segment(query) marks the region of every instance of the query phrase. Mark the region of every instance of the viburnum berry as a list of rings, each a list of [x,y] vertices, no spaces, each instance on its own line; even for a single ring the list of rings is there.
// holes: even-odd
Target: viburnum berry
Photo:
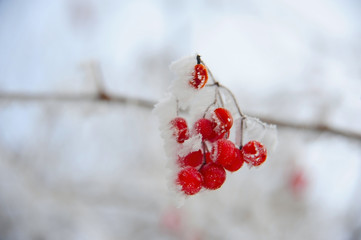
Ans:
[[[258,166],[260,165],[266,160],[267,156],[267,151],[266,149],[260,142],[256,141],[249,141],[248,143],[243,146],[241,150],[243,157],[244,161],[248,164],[254,166]]]
[[[195,168],[200,166],[202,164],[203,160],[203,154],[201,150],[197,150],[199,151],[195,151],[188,154],[184,157],[180,157],[178,160],[181,167],[188,166],[195,167]]]
[[[213,118],[217,125],[215,128],[216,132],[223,133],[224,133],[230,130],[233,124],[233,118],[231,114],[227,109],[223,108],[218,108],[214,110],[214,113]]]
[[[214,162],[211,156],[211,153],[209,152],[208,151],[205,155],[205,163],[209,163]]]
[[[189,138],[189,132],[187,123],[185,119],[181,117],[175,117],[171,122],[171,127],[173,130],[173,137],[174,135],[178,143],[182,143]]]
[[[227,170],[231,172],[233,172],[239,170],[242,166],[244,162],[243,157],[241,151],[237,148],[235,148],[234,155],[234,156],[230,164],[223,167]]]
[[[197,120],[194,125],[194,129],[196,132],[197,133],[201,134],[203,140],[210,140],[216,137],[216,133],[214,131],[214,122],[211,121],[211,120],[204,118],[200,118],[202,119]]]
[[[221,187],[225,181],[226,177],[226,173],[223,167],[215,163],[206,163],[200,170],[201,175],[202,173],[203,179],[203,187],[207,188],[208,189],[213,190],[217,189]]]
[[[189,82],[189,84],[193,87],[197,89],[199,89],[203,88],[206,83],[208,79],[208,74],[207,70],[205,66],[201,64],[196,64],[194,68],[194,70],[192,74],[192,78]]]
[[[220,139],[228,139],[230,134],[230,131],[229,131],[222,133],[218,134],[220,133],[216,134],[218,133],[214,131],[215,135],[216,136],[208,140],[211,142],[214,142]]]
[[[212,150],[212,158],[215,159],[216,162],[223,166],[227,166],[231,165],[234,158],[234,155],[235,147],[234,143],[226,139],[220,139],[214,143]]]
[[[176,182],[180,187],[181,185],[181,190],[187,195],[193,195],[197,193],[201,190],[202,186],[203,178],[200,172],[193,167],[188,166],[190,167],[183,168],[178,174],[178,176]]]

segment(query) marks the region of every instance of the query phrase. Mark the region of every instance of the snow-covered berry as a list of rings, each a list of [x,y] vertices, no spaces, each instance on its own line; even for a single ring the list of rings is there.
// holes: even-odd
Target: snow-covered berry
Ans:
[[[233,118],[231,114],[227,109],[223,108],[218,108],[214,110],[214,113],[213,118],[217,125],[216,125],[215,129],[219,134],[228,132],[231,128],[233,124]]]
[[[242,147],[241,151],[244,161],[248,164],[252,166],[258,166],[262,164],[266,160],[267,156],[267,151],[266,149],[260,142],[256,141],[250,141]]]
[[[213,190],[217,189],[221,187],[225,181],[226,177],[226,173],[224,169],[221,165],[214,163],[207,163],[201,168],[200,173],[202,174],[203,178],[203,187],[204,187],[208,189]]]
[[[201,64],[196,64],[194,68],[194,70],[192,74],[192,78],[189,82],[190,85],[196,89],[200,89],[203,88],[206,83],[208,79],[208,74],[207,70],[205,66]]]
[[[214,143],[212,150],[212,158],[219,164],[223,166],[229,166],[231,165],[234,158],[234,155],[235,147],[234,143],[226,139],[220,139]]]
[[[199,150],[190,153],[183,157],[179,157],[178,160],[180,166],[182,167],[189,166],[197,168],[198,167],[202,164],[203,160],[203,154],[201,150]]]
[[[210,140],[215,138],[216,137],[216,133],[214,131],[214,122],[211,121],[211,120],[204,118],[200,118],[202,119],[197,120],[194,125],[194,129],[196,133],[201,134],[202,138],[202,140]]]
[[[205,163],[209,163],[214,162],[213,160],[210,152],[207,152],[205,155]]]
[[[175,136],[176,140],[178,143],[182,143],[189,138],[189,132],[187,123],[185,119],[181,117],[175,117],[171,122],[171,128],[173,131],[173,136]]]
[[[193,195],[197,193],[201,190],[202,186],[203,179],[202,176],[198,170],[193,167],[188,166],[190,167],[183,168],[178,174],[176,182],[180,187],[181,185],[181,190],[187,195]]]
[[[211,142],[214,142],[220,139],[228,139],[230,134],[230,131],[225,132],[221,133],[214,131],[215,135],[216,136],[208,140]]]

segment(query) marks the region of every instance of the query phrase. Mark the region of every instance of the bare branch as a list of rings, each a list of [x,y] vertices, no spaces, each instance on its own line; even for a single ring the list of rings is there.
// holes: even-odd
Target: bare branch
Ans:
[[[105,98],[100,94],[56,94],[58,93],[50,94],[46,94],[12,93],[0,93],[0,101],[23,102],[72,102],[70,103],[77,102],[106,102],[124,104],[128,104],[146,108],[150,109],[154,107],[155,102],[143,99],[125,96],[106,94],[107,97]]]
[[[265,117],[259,117],[261,120],[267,123],[277,125],[277,127],[290,128],[300,130],[304,130],[316,132],[326,132],[337,135],[356,140],[361,141],[361,133],[358,133],[342,129],[337,129],[337,128],[321,124],[300,124],[274,119],[269,118]]]
[[[37,102],[41,103],[46,102],[67,102],[71,103],[82,102],[105,102],[117,104],[127,104],[148,109],[154,109],[155,101],[148,100],[139,98],[126,96],[106,94],[106,98],[102,97],[102,95],[98,93],[94,94],[55,94],[47,94],[3,93],[0,92],[0,101],[3,102],[9,101],[14,102]],[[266,117],[258,116],[260,120],[267,123],[276,125],[282,128],[290,128],[300,130],[304,130],[316,132],[326,132],[337,135],[356,140],[361,142],[361,133],[358,133],[341,129],[338,129],[330,126],[317,124],[299,124],[270,118]]]

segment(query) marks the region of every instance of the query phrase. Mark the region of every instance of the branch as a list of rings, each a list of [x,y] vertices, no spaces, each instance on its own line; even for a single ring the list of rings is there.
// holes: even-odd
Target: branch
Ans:
[[[155,101],[148,100],[135,97],[107,94],[102,95],[102,92],[98,92],[97,94],[77,94],[79,95],[71,94],[35,94],[13,93],[0,93],[0,101],[3,102],[9,101],[14,102],[37,102],[41,103],[46,102],[63,102],[67,103],[86,102],[92,102],[122,104],[126,104],[144,108],[147,109],[154,109]],[[359,141],[361,141],[361,133],[358,133],[341,129],[338,129],[330,126],[318,124],[300,124],[259,116],[258,118],[262,121],[267,123],[276,125],[282,128],[289,128],[299,130],[306,130],[316,132],[327,132],[332,134],[341,136]]]
[[[71,94],[56,94],[58,93],[50,94],[46,94],[12,93],[0,93],[0,101],[7,102],[5,101],[18,102],[72,102],[70,103],[77,102],[105,102],[121,104],[126,104],[133,105],[149,109],[153,109],[155,102],[143,99],[133,97],[116,95],[106,94],[101,92],[97,94],[77,94],[79,95]]]
[[[265,117],[260,117],[261,120],[267,123],[277,125],[277,127],[290,128],[300,130],[305,130],[317,132],[327,132],[332,134],[337,135],[356,140],[361,141],[361,133],[358,133],[351,131],[343,129],[339,129],[334,127],[328,126],[324,124],[300,124],[274,119],[269,118]]]

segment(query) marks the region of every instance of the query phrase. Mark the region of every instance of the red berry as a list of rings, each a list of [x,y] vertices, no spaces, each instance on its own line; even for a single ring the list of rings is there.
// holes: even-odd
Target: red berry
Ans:
[[[189,133],[187,123],[185,119],[180,117],[176,117],[171,121],[171,125],[173,130],[173,136],[175,136],[178,143],[182,143],[189,138]]]
[[[226,132],[218,134],[216,134],[218,133],[214,131],[215,133],[215,137],[209,140],[210,142],[214,142],[220,139],[228,139],[230,134],[229,130],[228,132]]]
[[[214,124],[211,120],[203,118],[201,118],[194,124],[194,128],[196,132],[202,135],[202,139],[204,140],[208,140],[212,139],[216,137],[216,133],[214,131]]]
[[[207,70],[205,66],[201,64],[197,64],[196,66],[195,64],[194,70],[192,74],[192,78],[189,82],[189,84],[193,87],[197,89],[199,89],[203,88],[206,83],[208,79],[208,74]]]
[[[200,171],[203,177],[203,186],[208,189],[214,190],[220,188],[223,184],[225,181],[226,177],[226,173],[223,167],[215,163],[207,163],[202,167]]]
[[[193,167],[186,167],[181,170],[178,174],[178,176],[176,182],[180,187],[181,185],[181,189],[185,194],[189,195],[193,195],[197,193],[201,190],[203,181],[202,176],[199,171],[198,171]]]
[[[214,115],[213,117],[217,125],[215,129],[217,131],[215,132],[224,133],[230,130],[233,124],[233,119],[231,114],[227,109],[223,108],[218,108],[214,110]]]
[[[221,139],[214,143],[212,150],[212,158],[216,160],[216,162],[223,166],[227,166],[231,165],[234,158],[235,145],[230,141],[226,139]]]
[[[237,148],[235,148],[234,155],[232,162],[228,165],[224,166],[225,169],[232,172],[239,170],[242,166],[244,162],[241,151]]]
[[[243,156],[244,161],[249,164],[253,166],[258,166],[260,165],[266,160],[267,156],[267,151],[266,149],[260,142],[256,141],[251,141],[249,142],[243,146],[241,151]]]
[[[184,157],[179,158],[178,160],[181,167],[188,166],[195,167],[195,168],[200,166],[202,164],[203,160],[203,154],[201,150],[197,150],[199,151],[192,152],[187,155]]]
[[[209,152],[207,152],[205,156],[205,162],[207,163],[211,163],[212,162],[213,163],[214,162],[211,156],[211,153]]]

